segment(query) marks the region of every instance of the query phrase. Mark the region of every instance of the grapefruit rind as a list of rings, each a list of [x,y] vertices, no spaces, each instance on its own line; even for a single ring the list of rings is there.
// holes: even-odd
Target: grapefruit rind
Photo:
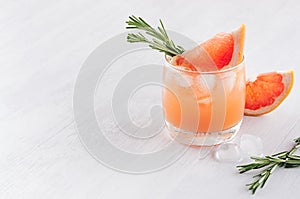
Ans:
[[[244,55],[245,34],[246,28],[245,24],[242,24],[242,25],[231,33],[233,37],[234,43],[234,50],[232,54],[232,58],[229,64],[222,69],[225,69],[229,67],[235,66],[241,63],[243,59]]]
[[[249,109],[245,109],[244,114],[244,115],[249,116],[258,116],[266,114],[276,109],[284,100],[289,94],[291,92],[294,82],[294,72],[293,70],[289,70],[289,71],[280,72],[276,72],[282,75],[282,82],[284,85],[284,90],[283,90],[281,95],[279,95],[271,105],[259,108],[260,109],[253,110]],[[253,78],[251,81],[256,79]]]

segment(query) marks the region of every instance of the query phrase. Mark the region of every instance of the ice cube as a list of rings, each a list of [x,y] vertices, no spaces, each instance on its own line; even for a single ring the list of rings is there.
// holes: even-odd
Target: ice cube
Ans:
[[[174,85],[178,85],[182,87],[190,87],[192,85],[193,81],[192,77],[187,74],[182,73],[181,71],[177,71],[173,70],[174,71],[168,71],[166,75],[168,75],[171,80],[172,84]]]
[[[189,87],[191,86],[193,82],[191,77],[185,74],[183,74],[179,71],[171,70],[166,70],[164,76],[164,82],[168,85],[178,85],[182,87]]]
[[[213,150],[215,146],[209,146],[205,147],[202,147],[199,151],[199,157],[198,155],[199,160],[202,160],[206,158]]]
[[[216,79],[215,75],[210,74],[207,74],[203,75],[199,75],[199,82],[200,86],[207,90],[210,90],[208,91],[212,92],[216,85]]]
[[[240,148],[237,144],[233,143],[225,143],[221,145],[216,148],[214,155],[217,160],[221,162],[240,162],[242,159],[242,154]]]
[[[227,93],[232,91],[232,88],[233,90],[235,83],[236,85],[236,72],[234,71],[230,71],[232,72],[227,72],[224,74],[220,74],[220,79],[222,80],[221,83],[222,83],[224,88]]]
[[[193,81],[192,77],[191,77],[188,75],[177,74],[176,77],[176,81],[179,86],[187,88],[187,87],[191,87],[192,83],[193,85]]]
[[[243,153],[244,153],[249,156],[262,156],[263,148],[263,144],[261,138],[258,137],[253,135],[247,134],[243,134],[240,139],[240,147]]]
[[[197,99],[197,103],[200,104],[207,104],[211,103],[211,99],[212,100],[210,96],[208,95],[209,96],[202,97],[198,97]]]

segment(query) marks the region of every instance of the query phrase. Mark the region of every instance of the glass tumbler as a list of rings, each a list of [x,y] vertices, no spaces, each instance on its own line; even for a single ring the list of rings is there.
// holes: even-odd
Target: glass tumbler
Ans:
[[[242,121],[244,111],[245,99],[245,71],[244,60],[238,65],[218,71],[203,72],[186,70],[182,67],[170,64],[170,57],[165,57],[163,69],[163,84],[162,101],[165,121],[170,134],[173,138],[181,143],[193,146],[210,146],[218,144],[231,139],[235,136],[239,129]]]

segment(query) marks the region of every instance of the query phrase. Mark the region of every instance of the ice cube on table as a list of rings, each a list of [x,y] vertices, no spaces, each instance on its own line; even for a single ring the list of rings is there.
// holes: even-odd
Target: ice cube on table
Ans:
[[[198,159],[201,160],[205,159],[213,150],[215,146],[205,146],[207,147],[203,147],[199,150],[199,154]]]
[[[242,154],[240,148],[237,144],[233,143],[224,143],[217,147],[214,154],[215,159],[216,159],[221,162],[229,162],[233,163],[236,162],[240,162],[242,159]]]
[[[242,151],[245,155],[252,156],[262,156],[263,152],[263,144],[261,138],[258,137],[253,135],[247,134],[243,134],[240,139],[240,147]]]

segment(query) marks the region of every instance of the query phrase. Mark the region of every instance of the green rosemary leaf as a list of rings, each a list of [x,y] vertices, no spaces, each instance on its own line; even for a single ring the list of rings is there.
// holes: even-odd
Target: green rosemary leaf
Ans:
[[[237,166],[237,168],[240,173],[244,173],[251,170],[254,170],[266,167],[266,168],[256,175],[252,177],[258,179],[253,182],[246,185],[250,191],[251,191],[254,195],[258,187],[263,188],[268,180],[271,174],[279,167],[287,168],[291,168],[300,167],[300,156],[296,155],[293,155],[300,146],[300,137],[295,139],[294,140],[295,144],[292,149],[288,151],[284,151],[270,156],[260,157],[251,157],[251,159],[255,161],[253,163],[242,165]]]
[[[135,29],[143,31],[149,36],[151,37],[151,39],[147,39],[141,32],[135,33],[129,33],[127,37],[127,41],[131,43],[135,43],[139,42],[148,44],[150,48],[157,50],[166,54],[170,56],[174,56],[178,54],[182,54],[184,52],[184,48],[181,46],[176,46],[173,41],[169,39],[167,32],[161,20],[159,20],[160,24],[160,25],[156,30],[140,17],[138,17],[131,15],[133,16],[129,16],[129,20],[125,22],[127,23],[127,29]]]

